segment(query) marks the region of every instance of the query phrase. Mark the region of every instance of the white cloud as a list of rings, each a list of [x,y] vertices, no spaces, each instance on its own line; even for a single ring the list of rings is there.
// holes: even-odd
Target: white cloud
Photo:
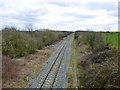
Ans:
[[[0,3],[0,17],[2,18],[1,21],[3,26],[10,24],[11,26],[11,23],[17,26],[25,26],[23,25],[27,23],[31,23],[37,28],[47,28],[61,30],[70,30],[87,29],[87,28],[95,30],[104,30],[103,26],[104,27],[110,27],[110,30],[118,30],[118,21],[117,17],[118,18],[117,14],[118,0],[69,0],[69,3],[68,0],[1,0]]]

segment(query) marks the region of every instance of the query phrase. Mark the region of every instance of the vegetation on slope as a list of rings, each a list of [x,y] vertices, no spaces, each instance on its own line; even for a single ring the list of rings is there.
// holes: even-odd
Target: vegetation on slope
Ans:
[[[2,64],[2,87],[5,88],[23,88],[27,85],[29,81],[34,80],[36,76],[37,77],[39,75],[41,67],[43,66],[41,65],[45,63],[45,62],[51,54],[52,50],[53,52],[52,48],[44,48],[46,49],[41,49],[36,52],[36,53],[28,55],[23,57],[15,58],[12,59],[8,57],[4,56],[3,55],[2,61],[3,59]]]
[[[79,87],[82,88],[120,88],[120,76],[118,70],[118,55],[120,55],[120,50],[110,46],[116,44],[110,44],[117,41],[116,39],[112,40],[113,37],[108,36],[108,41],[112,43],[106,43],[104,39],[105,37],[101,36],[108,33],[91,32],[76,32],[76,42],[77,46],[78,62],[78,71]],[[113,34],[115,35],[117,34]],[[118,36],[114,36],[116,37]]]

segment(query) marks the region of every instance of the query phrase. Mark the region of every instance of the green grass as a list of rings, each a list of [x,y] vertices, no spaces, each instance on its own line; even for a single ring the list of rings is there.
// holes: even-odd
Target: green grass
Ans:
[[[105,43],[111,46],[117,47],[120,46],[119,38],[120,34],[120,33],[112,33],[108,32],[110,33],[102,33],[102,37],[103,37]]]

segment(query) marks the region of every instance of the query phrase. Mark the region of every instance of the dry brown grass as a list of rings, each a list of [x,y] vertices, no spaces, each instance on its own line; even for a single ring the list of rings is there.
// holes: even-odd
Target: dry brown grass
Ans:
[[[52,45],[46,47],[40,50],[37,50],[37,52],[33,54],[28,55],[23,57],[18,58],[14,58],[12,59],[5,56],[3,56],[2,61],[2,87],[5,88],[23,88],[28,84],[29,80],[34,79],[33,76],[33,74],[36,78],[38,74],[39,76],[39,73],[41,69],[42,65],[43,65],[50,55],[52,55],[54,51],[55,51],[58,46],[63,40],[59,40],[61,41],[56,42]]]
[[[34,74],[39,70],[40,70],[41,67],[44,62],[46,61],[50,54],[51,49],[49,49],[45,48],[47,49],[37,50],[39,51],[34,54],[29,55],[24,57],[11,59],[7,57],[4,56],[3,59],[3,88],[21,88],[25,87],[25,86]],[[28,81],[27,79],[28,76]]]

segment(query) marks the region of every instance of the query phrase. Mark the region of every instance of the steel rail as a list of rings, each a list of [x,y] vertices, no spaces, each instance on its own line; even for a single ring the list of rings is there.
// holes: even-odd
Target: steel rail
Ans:
[[[50,69],[45,77],[45,78],[42,83],[39,89],[40,90],[41,90],[41,89],[44,84],[46,80],[53,68],[56,62],[62,51],[66,44],[66,42],[64,45],[57,56],[55,60]]]
[[[67,46],[66,44],[66,46],[63,53],[61,60],[57,69],[57,71],[55,75],[55,77],[51,86],[51,88],[52,88],[55,82],[56,78],[58,74],[59,69],[61,65],[63,57],[65,53]]]

